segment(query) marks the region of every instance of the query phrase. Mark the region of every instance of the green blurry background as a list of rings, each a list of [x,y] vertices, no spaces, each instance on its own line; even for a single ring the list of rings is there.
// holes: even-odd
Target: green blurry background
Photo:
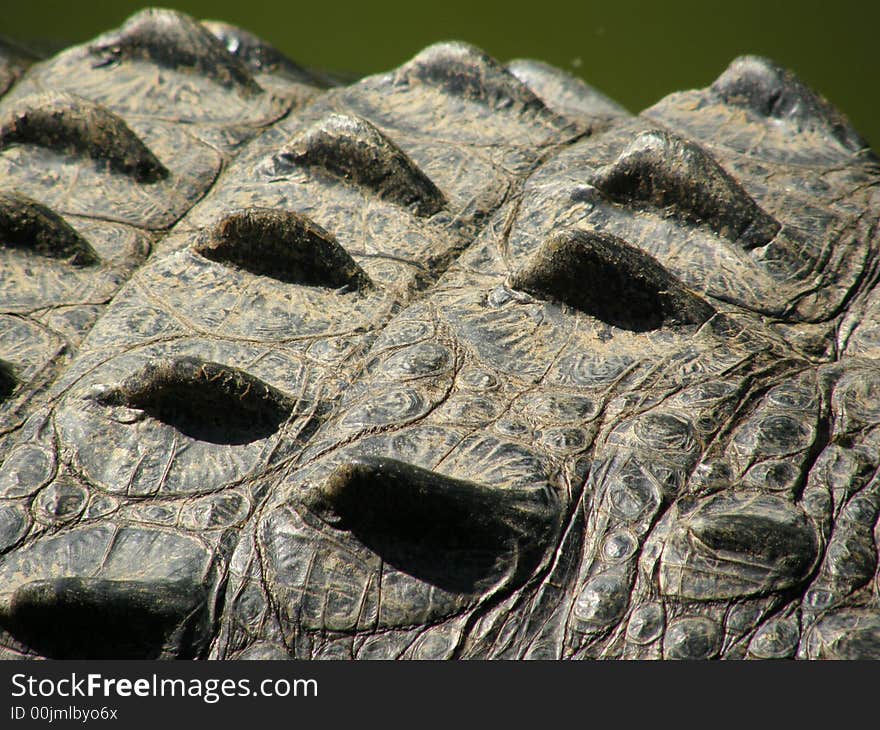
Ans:
[[[855,0],[779,2],[760,0],[638,2],[619,0],[479,2],[475,0],[401,0],[346,2],[335,0],[301,0],[297,2],[267,2],[259,0],[180,0],[171,6],[200,18],[222,19],[245,27],[264,37],[302,64],[367,74],[397,66],[427,44],[438,40],[457,39],[473,42],[501,60],[528,56],[549,61],[576,74],[636,112],[671,91],[708,85],[737,54],[752,53],[764,54],[795,70],[806,81],[841,108],[875,147],[880,146],[880,118],[878,100],[880,4],[877,0]],[[120,23],[127,15],[148,4],[142,1],[82,2],[39,0],[0,0],[0,34],[53,45],[81,42]]]

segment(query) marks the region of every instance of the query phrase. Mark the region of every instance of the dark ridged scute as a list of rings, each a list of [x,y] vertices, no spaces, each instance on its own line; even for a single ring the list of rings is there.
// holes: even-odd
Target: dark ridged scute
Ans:
[[[880,511],[880,299],[877,295],[879,182],[874,156],[839,113],[787,71],[759,58],[738,59],[709,89],[673,94],[636,117],[563,71],[535,61],[500,62],[464,43],[436,43],[399,68],[348,83],[300,67],[245,30],[164,10],[146,10],[112,32],[34,65],[1,65],[0,170],[0,649],[4,658],[767,659],[877,658],[880,645],[877,542]]]

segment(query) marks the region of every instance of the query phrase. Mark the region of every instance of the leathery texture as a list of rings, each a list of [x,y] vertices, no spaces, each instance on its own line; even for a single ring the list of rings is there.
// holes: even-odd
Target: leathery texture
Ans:
[[[785,69],[756,56],[738,59],[707,89],[672,94],[636,116],[567,74],[537,61],[500,62],[464,43],[434,44],[395,70],[341,86],[331,75],[305,70],[247,31],[165,10],[146,10],[96,40],[41,61],[9,49],[0,60],[0,656],[75,658],[880,658],[880,291],[878,287],[878,159],[842,114]]]

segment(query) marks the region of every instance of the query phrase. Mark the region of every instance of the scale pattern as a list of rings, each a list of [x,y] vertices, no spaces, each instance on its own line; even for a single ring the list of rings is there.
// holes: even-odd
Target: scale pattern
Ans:
[[[880,163],[846,118],[789,72],[762,58],[740,57],[707,89],[673,94],[636,116],[568,74],[536,61],[498,62],[467,43],[434,44],[397,69],[350,83],[302,68],[247,31],[165,10],[146,10],[89,43],[40,62],[8,44],[0,51],[0,656],[176,658],[880,658],[880,406],[880,296],[877,292]]]

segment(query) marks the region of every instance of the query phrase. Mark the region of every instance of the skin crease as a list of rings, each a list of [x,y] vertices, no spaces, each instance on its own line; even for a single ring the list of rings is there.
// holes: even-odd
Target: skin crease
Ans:
[[[143,11],[117,31],[60,53],[26,73],[0,99],[0,119],[30,118],[29,134],[6,134],[0,169],[22,196],[0,196],[0,233],[16,236],[0,248],[0,628],[0,656],[194,658],[863,658],[879,656],[877,594],[878,446],[876,294],[878,171],[877,159],[842,115],[789,72],[762,58],[739,58],[707,89],[676,93],[635,116],[557,68],[525,60],[505,65],[466,43],[436,43],[397,69],[345,85],[304,71],[250,34],[169,11]],[[105,120],[167,173],[149,180],[113,163],[105,125]]]

